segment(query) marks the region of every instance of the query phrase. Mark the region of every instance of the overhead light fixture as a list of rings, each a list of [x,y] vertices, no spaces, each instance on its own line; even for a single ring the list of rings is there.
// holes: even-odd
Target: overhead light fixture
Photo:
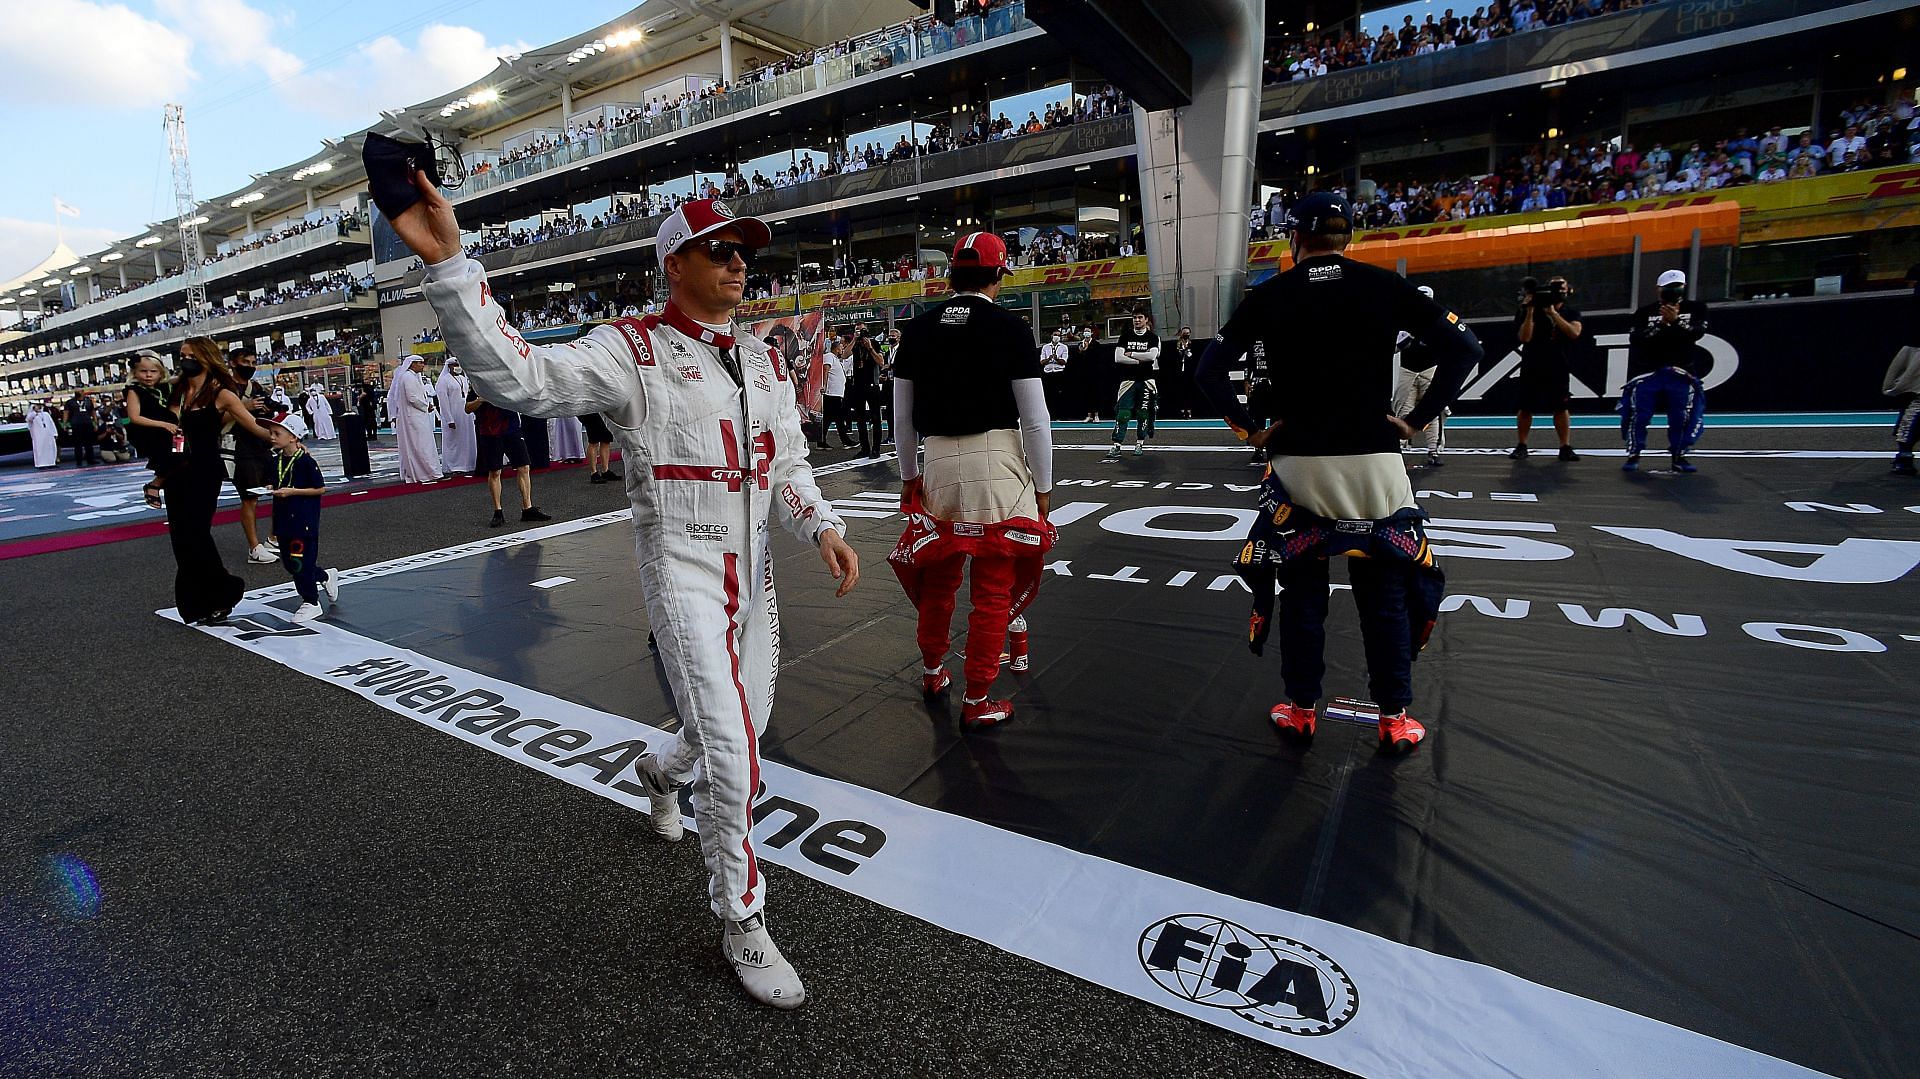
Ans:
[[[22,289],[20,293],[24,296],[34,296],[38,294],[38,290],[29,288],[27,289]]]
[[[136,242],[135,246],[139,248],[149,247],[163,242],[160,237],[153,235],[149,235]]]
[[[298,170],[292,175],[292,179],[298,181],[333,170],[334,164],[330,161],[320,161],[308,165]]]
[[[40,282],[41,287],[49,287],[61,285],[62,280],[56,277],[51,277]]]
[[[781,110],[776,109],[769,114],[770,117],[777,117],[782,114]]]
[[[1080,172],[1089,171],[1093,168],[1091,164],[1083,164],[1075,167],[1074,172]]]
[[[229,204],[233,209],[261,201],[265,198],[264,192],[258,190],[233,199]]]
[[[1272,133],[1277,136],[1283,136],[1293,134],[1296,132],[1296,128],[1291,127],[1278,130]]]
[[[91,266],[81,265],[68,267],[69,274],[74,276],[89,274],[93,272]]]
[[[100,257],[100,261],[105,262],[113,262],[121,260],[125,257],[123,253],[118,251],[108,253]]]
[[[903,202],[909,202],[918,201],[922,197],[918,195],[914,195],[906,198]]]
[[[210,218],[204,214],[184,222],[185,226],[197,226],[206,224],[210,222]]]
[[[1312,21],[1308,21],[1304,28],[1305,32],[1311,32],[1315,30],[1317,24]]]
[[[1569,80],[1563,78],[1546,82],[1540,85],[1541,90],[1551,89],[1566,86]]]
[[[1894,82],[1899,82],[1905,80],[1908,74],[1908,69],[1905,67],[1900,67],[1893,70],[1891,77]]]

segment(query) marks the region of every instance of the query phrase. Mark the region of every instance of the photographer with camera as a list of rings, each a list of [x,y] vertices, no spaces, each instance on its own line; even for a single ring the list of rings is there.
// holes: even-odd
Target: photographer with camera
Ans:
[[[1633,315],[1628,366],[1629,381],[1624,385],[1618,406],[1628,453],[1622,471],[1635,471],[1645,445],[1648,422],[1655,408],[1665,407],[1669,421],[1669,447],[1674,471],[1686,473],[1697,471],[1686,455],[1704,427],[1704,388],[1696,370],[1705,354],[1696,346],[1707,330],[1707,307],[1703,302],[1686,299],[1687,277],[1681,269],[1663,271],[1657,280],[1660,298],[1639,308]]]
[[[1579,459],[1570,444],[1569,383],[1571,358],[1583,331],[1580,312],[1566,305],[1573,291],[1566,277],[1555,275],[1542,286],[1532,276],[1523,279],[1516,324],[1520,353],[1520,406],[1516,416],[1517,442],[1509,457],[1525,459],[1534,413],[1550,414],[1560,443],[1559,460],[1574,461]]]

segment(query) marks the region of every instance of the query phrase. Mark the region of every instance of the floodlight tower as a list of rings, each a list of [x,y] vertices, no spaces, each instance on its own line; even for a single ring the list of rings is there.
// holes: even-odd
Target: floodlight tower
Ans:
[[[183,269],[187,283],[188,334],[199,337],[207,332],[210,313],[204,278],[203,250],[199,233],[198,207],[192,193],[186,121],[183,106],[169,103],[165,108],[165,124],[172,170]]]

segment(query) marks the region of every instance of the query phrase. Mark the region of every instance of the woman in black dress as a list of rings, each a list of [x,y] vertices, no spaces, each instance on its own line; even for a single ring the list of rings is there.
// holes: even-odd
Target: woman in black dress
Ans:
[[[164,382],[165,368],[157,354],[143,349],[132,361],[132,380],[126,388],[125,399],[129,438],[133,446],[146,461],[153,474],[151,481],[143,487],[143,496],[148,506],[162,508],[161,496],[165,478],[175,464],[174,437],[179,433],[178,416],[171,407],[172,386]]]
[[[212,520],[227,473],[220,446],[222,432],[229,423],[265,440],[268,434],[257,425],[236,392],[237,383],[223,362],[221,350],[210,338],[196,337],[183,341],[173,398],[185,440],[183,457],[163,480],[170,537],[176,562],[176,604],[181,618],[188,623],[223,621],[245,591],[242,579],[226,571],[212,534]]]

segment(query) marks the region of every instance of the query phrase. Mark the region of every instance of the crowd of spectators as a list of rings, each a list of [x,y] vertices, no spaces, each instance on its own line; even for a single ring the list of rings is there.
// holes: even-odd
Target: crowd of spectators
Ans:
[[[658,95],[614,113],[569,121],[564,128],[522,141],[493,158],[470,162],[469,175],[481,176],[497,168],[565,149],[582,148],[589,154],[599,152],[598,140],[633,124],[658,123],[663,116],[675,118],[674,130],[700,121],[699,104],[803,69],[825,65],[828,61],[849,56],[860,57],[859,75],[892,67],[893,53],[886,46],[908,35],[931,27],[936,19],[932,14],[781,58],[743,73],[731,82],[716,81],[678,95]],[[1010,5],[1014,0],[961,0],[956,6],[957,18],[977,17]]]
[[[340,236],[363,229],[367,223],[361,214],[330,214],[312,221],[303,220],[286,224],[254,239],[207,255],[202,260],[202,266],[210,267],[228,259],[273,245],[293,237],[330,227]],[[91,303],[109,300],[153,283],[146,283],[102,290],[97,296],[77,304],[73,310],[78,310]],[[161,275],[155,281],[166,281],[182,276],[182,269],[174,269]],[[41,328],[37,319],[32,329]]]
[[[304,342],[297,345],[278,345],[260,352],[258,358],[262,364],[281,364],[305,361],[323,357],[364,355],[375,356],[379,355],[380,339],[377,335],[366,334],[347,328],[330,340]]]
[[[983,114],[957,133],[947,124],[932,125],[924,139],[903,133],[890,148],[875,141],[824,152],[817,162],[813,153],[805,151],[785,169],[774,169],[771,177],[757,167],[749,178],[736,166],[731,166],[719,181],[709,177],[684,194],[643,189],[638,194],[615,196],[604,211],[592,215],[555,216],[532,228],[487,227],[466,248],[473,257],[671,213],[687,200],[698,198],[736,198],[761,191],[776,190],[891,163],[1116,115],[1131,110],[1131,102],[1111,84],[1078,96],[1076,103],[1062,102],[1047,108],[1044,116],[1032,112],[1019,124],[1003,114],[990,118]]]
[[[342,270],[318,276],[290,287],[265,290],[259,296],[239,295],[214,303],[211,313],[213,317],[222,317],[264,309],[329,292],[341,292],[343,300],[350,300],[375,286],[370,275],[357,277],[348,271]],[[84,336],[60,341],[37,349],[24,358],[54,355],[114,342],[131,342],[188,325],[188,318],[180,312],[167,312],[125,330],[112,327],[90,332]]]
[[[1302,36],[1270,35],[1264,65],[1264,79],[1267,84],[1305,79],[1338,71],[1468,46],[1519,33],[1558,26],[1619,11],[1638,8],[1657,0],[1492,0],[1467,17],[1457,16],[1451,7],[1440,16],[1429,15],[1417,26],[1412,15],[1404,16],[1400,28],[1382,25],[1375,35],[1362,28],[1319,31]]]
[[[1617,139],[1554,147],[1542,143],[1508,159],[1497,172],[1451,180],[1392,182],[1353,191],[1359,227],[1374,229],[1650,198],[1920,162],[1920,111],[1906,98],[1886,105],[1863,100],[1844,110],[1823,140],[1811,129],[1792,131],[1777,125],[1758,137],[1741,127],[1732,138],[1653,144],[1643,154],[1633,142]],[[1254,239],[1277,237],[1292,199],[1276,193],[1251,209],[1250,230]]]

